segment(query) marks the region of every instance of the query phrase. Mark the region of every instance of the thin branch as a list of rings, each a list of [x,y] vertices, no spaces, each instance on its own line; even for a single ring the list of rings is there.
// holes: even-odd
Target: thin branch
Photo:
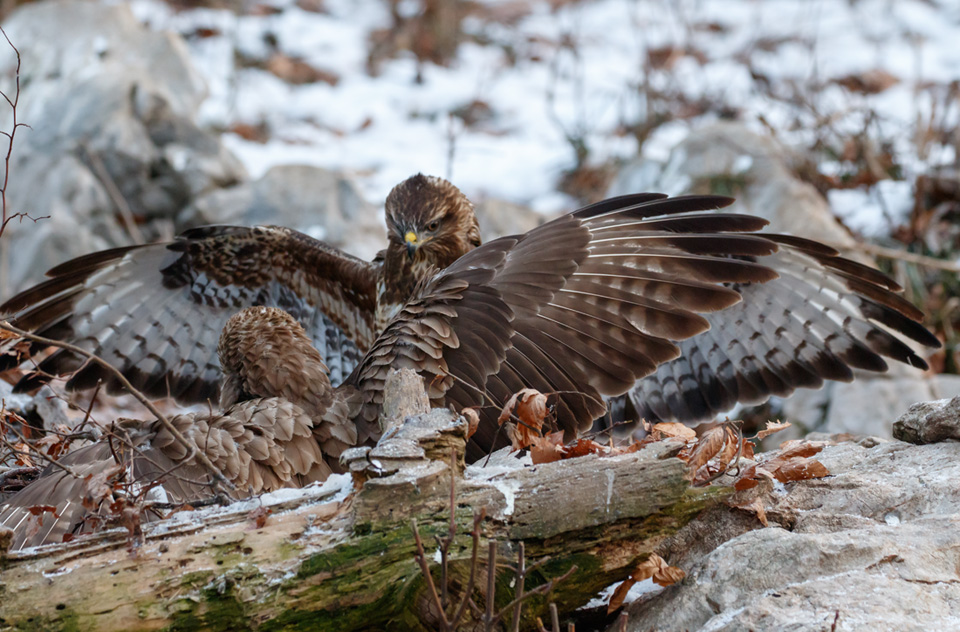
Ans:
[[[499,622],[506,613],[532,596],[549,592],[558,584],[568,578],[579,569],[577,565],[573,565],[569,570],[562,575],[553,579],[548,582],[526,592],[516,598],[499,611],[493,620],[493,623]]]
[[[518,545],[518,564],[516,574],[516,587],[515,592],[517,603],[514,610],[513,617],[513,624],[512,626],[513,632],[519,632],[520,628],[520,619],[522,604],[519,600],[524,592],[524,587],[527,571],[525,563],[525,544],[521,541]]]
[[[496,571],[497,542],[490,539],[488,547],[487,582],[487,590],[485,598],[486,606],[486,610],[483,618],[484,628],[485,632],[492,632],[495,619],[494,608],[495,607]]]
[[[445,632],[451,628],[444,611],[431,574],[427,563],[422,540],[418,528],[417,520],[415,518],[412,522],[412,528],[415,536],[416,550],[415,558],[427,583],[429,594],[440,617],[441,629]]]
[[[196,446],[190,443],[176,427],[172,425],[165,415],[159,411],[151,401],[130,383],[128,379],[115,367],[93,353],[72,344],[39,336],[18,328],[5,321],[0,321],[0,329],[9,331],[29,340],[50,346],[61,348],[84,357],[94,362],[112,374],[121,384],[130,393],[167,429],[178,443],[189,453],[196,457],[197,461],[210,472],[214,480],[213,486],[222,485],[227,492],[234,490],[235,486],[228,480],[203,452],[196,450]]]
[[[91,165],[95,174],[105,188],[108,195],[117,207],[124,226],[134,243],[140,245],[145,244],[146,240],[136,223],[133,211],[116,184],[114,179],[106,168],[100,156],[90,151],[85,147],[81,148]]]
[[[454,614],[452,622],[454,627],[456,627],[464,614],[468,604],[476,608],[471,599],[471,595],[473,591],[479,562],[478,556],[480,539],[480,526],[486,515],[486,508],[484,507],[474,515],[474,521],[473,528],[471,532],[472,546],[470,573],[460,605]]]
[[[896,260],[904,261],[927,267],[956,273],[960,273],[960,265],[954,262],[892,248],[885,247],[874,244],[867,243],[843,244],[836,242],[825,241],[823,243],[839,250],[858,250],[871,255]]]

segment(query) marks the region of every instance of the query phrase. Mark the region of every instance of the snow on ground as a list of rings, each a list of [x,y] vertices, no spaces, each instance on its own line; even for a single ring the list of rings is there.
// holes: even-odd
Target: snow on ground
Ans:
[[[916,139],[923,126],[956,127],[960,109],[946,93],[946,85],[960,78],[960,4],[943,0],[681,0],[601,0],[551,3],[545,0],[484,0],[488,17],[466,17],[462,30],[485,44],[464,43],[450,68],[425,64],[417,84],[418,64],[410,53],[383,62],[376,78],[366,72],[369,33],[390,26],[388,4],[381,0],[325,0],[322,13],[305,11],[291,0],[270,0],[272,10],[242,16],[223,10],[199,9],[176,12],[159,0],[134,0],[136,16],[156,29],[171,29],[185,35],[194,58],[209,84],[210,95],[200,111],[203,124],[227,130],[239,123],[268,126],[269,141],[261,144],[228,132],[226,140],[255,178],[276,164],[307,163],[352,173],[372,201],[381,201],[394,184],[417,171],[450,177],[474,199],[489,195],[549,211],[572,209],[574,201],[556,190],[561,173],[574,165],[574,153],[566,135],[586,141],[591,164],[632,159],[638,153],[660,161],[692,128],[716,118],[723,107],[761,132],[770,129],[790,144],[811,148],[824,132],[855,135],[866,128],[877,141],[890,143],[910,187],[916,174],[957,158],[950,145]],[[875,193],[853,188],[831,199],[845,221],[868,234],[888,232],[890,218],[901,219],[910,190],[895,186]],[[338,82],[291,85],[258,67],[238,67],[237,58],[266,60],[272,41],[280,52],[338,76]],[[629,129],[648,120],[645,112],[677,108],[681,96],[688,101],[706,100],[710,108],[655,128],[641,143]],[[876,70],[884,70],[900,81],[878,94],[862,94],[832,81]],[[479,100],[490,106],[490,119],[469,127],[450,112]],[[400,13],[415,11],[419,2],[399,2]],[[841,169],[824,154],[822,170]],[[489,16],[522,13],[516,22]]]

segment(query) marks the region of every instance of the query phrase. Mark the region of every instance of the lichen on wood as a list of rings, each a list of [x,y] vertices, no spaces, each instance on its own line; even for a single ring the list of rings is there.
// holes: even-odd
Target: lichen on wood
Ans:
[[[525,602],[522,615],[526,626],[545,613],[549,601],[567,613],[583,605],[609,584],[621,580],[662,541],[726,491],[721,488],[690,488],[688,469],[667,442],[655,443],[637,452],[613,457],[588,456],[544,465],[522,466],[494,475],[477,476],[477,466],[462,470],[467,425],[452,412],[438,409],[406,420],[377,447],[353,450],[344,457],[356,489],[346,498],[319,491],[274,506],[261,529],[250,517],[247,504],[181,516],[176,524],[155,523],[145,526],[145,540],[133,555],[127,551],[126,535],[118,530],[82,537],[70,543],[4,556],[0,584],[0,625],[10,629],[89,630],[307,630],[432,629],[424,579],[415,560],[414,517],[427,548],[448,529],[451,475],[455,478],[457,535],[450,549],[450,575],[461,587],[470,567],[470,536],[474,511],[485,508],[482,541],[497,540],[500,561],[513,562],[519,541],[525,544],[527,559],[551,558],[526,580],[532,589],[576,565],[578,570],[549,592]],[[511,571],[498,569],[498,608],[512,600]],[[475,600],[482,603],[485,582],[477,582]]]

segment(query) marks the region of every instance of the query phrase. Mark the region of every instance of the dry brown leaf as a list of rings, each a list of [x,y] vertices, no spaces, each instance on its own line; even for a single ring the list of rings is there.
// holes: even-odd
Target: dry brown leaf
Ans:
[[[30,448],[25,442],[19,442],[13,446],[17,456],[15,461],[16,465],[27,467],[32,467],[35,466],[29,453]]]
[[[766,426],[763,430],[759,431],[756,438],[761,440],[775,433],[790,427],[792,425],[790,422],[768,421]]]
[[[5,329],[0,329],[0,340],[11,339],[17,338],[19,336],[12,332]]]
[[[567,459],[581,457],[590,454],[603,454],[607,452],[607,447],[588,439],[580,438],[575,445],[566,447],[562,458]]]
[[[701,436],[695,447],[687,459],[687,463],[694,472],[698,470],[721,452],[729,440],[728,434],[724,425],[720,425],[710,429]],[[737,448],[734,442],[734,450]]]
[[[49,505],[33,505],[35,506],[28,507],[27,510],[31,515],[36,516],[40,516],[44,513],[49,513],[53,514],[54,518],[58,518],[56,511],[56,507]]]
[[[754,498],[751,502],[743,504],[732,504],[732,506],[741,509],[754,513],[762,524],[765,527],[769,526],[765,511],[763,504],[759,498]]]
[[[477,411],[477,407],[468,407],[461,410],[461,415],[465,418],[468,423],[467,439],[471,438],[476,432],[479,426],[480,419]]]
[[[685,572],[676,567],[668,566],[664,565],[653,577],[653,582],[663,587],[669,586],[682,580],[685,576]]]
[[[542,437],[536,436],[530,445],[530,453],[531,459],[534,464],[539,464],[553,462],[564,458],[565,450],[563,444],[563,432],[559,431]]]
[[[754,464],[743,471],[740,477],[734,485],[735,491],[743,491],[757,486],[761,478],[773,480],[773,477],[768,470],[764,469],[767,465]]]
[[[632,587],[638,582],[631,577],[628,577],[616,588],[608,603],[607,614],[609,614],[621,608],[624,600]]]
[[[519,423],[515,423],[508,432],[511,439],[512,447],[516,450],[528,447],[540,436],[542,427],[547,414],[547,396],[534,389],[526,388],[513,394],[503,408],[498,418],[498,424],[502,424],[511,419],[512,412],[519,419]]]
[[[744,459],[755,460],[754,445],[752,441],[746,440],[743,443],[741,457]]]
[[[119,464],[115,464],[93,474],[86,476],[84,480],[82,505],[87,509],[93,511],[99,507],[101,502],[111,494],[117,482],[117,479],[124,470],[123,466]]]
[[[726,440],[723,448],[716,458],[717,461],[725,467],[736,457],[739,449],[741,457],[743,453],[743,443],[742,438],[737,429],[731,426],[725,426],[725,430]]]
[[[274,512],[268,507],[260,506],[248,513],[247,518],[254,522],[254,529],[262,529],[266,525],[268,517]]]
[[[799,457],[784,461],[780,466],[770,472],[781,482],[787,482],[826,477],[830,474],[826,467],[818,461],[806,458]]]
[[[825,442],[817,442],[801,440],[790,440],[783,442],[780,446],[780,452],[776,458],[781,459],[787,459],[797,457],[810,457],[820,452],[829,443]]]
[[[675,437],[687,440],[691,440],[696,439],[696,432],[683,424],[675,422],[662,422],[654,425],[651,432],[656,439],[667,437]]]
[[[655,553],[651,553],[650,557],[645,561],[639,564],[631,576],[634,580],[642,581],[651,577],[655,583],[661,586],[668,586],[681,580],[685,577],[685,573],[678,568],[669,566],[664,559]]]

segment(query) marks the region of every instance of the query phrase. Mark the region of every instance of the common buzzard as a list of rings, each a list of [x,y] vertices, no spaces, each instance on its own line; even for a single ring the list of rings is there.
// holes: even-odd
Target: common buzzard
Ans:
[[[852,370],[886,371],[886,358],[925,368],[926,362],[901,340],[901,335],[935,348],[940,342],[919,323],[921,314],[895,293],[896,285],[880,272],[843,258],[822,244],[790,236],[758,233],[767,223],[759,217],[713,212],[733,202],[728,197],[700,196],[669,198],[654,194],[635,194],[607,200],[551,221],[522,235],[500,238],[475,249],[420,284],[340,387],[318,378],[308,388],[311,416],[323,450],[332,455],[353,439],[359,445],[377,440],[385,380],[390,369],[409,367],[424,377],[432,405],[454,407],[480,406],[480,424],[469,449],[473,458],[495,446],[499,404],[524,386],[554,394],[556,423],[571,440],[605,412],[604,396],[620,396],[639,384],[666,402],[685,397],[685,389],[697,389],[708,406],[753,399],[828,379],[852,379]],[[225,369],[224,402],[237,405],[264,397],[281,397],[303,407],[304,390],[282,393],[288,374],[275,375],[272,356],[309,357],[307,338],[288,334],[292,327],[274,310],[252,309],[242,312],[223,333],[221,352]],[[256,350],[247,364],[226,358],[249,345]],[[11,500],[7,512],[23,511],[29,487]],[[678,411],[684,416],[697,416],[698,403]],[[659,371],[677,361],[679,370],[662,377]]]
[[[210,226],[186,231],[173,242],[113,249],[73,259],[48,271],[50,279],[17,295],[0,305],[0,318],[45,337],[72,342],[112,363],[139,389],[152,397],[174,396],[181,403],[216,401],[221,372],[214,349],[227,318],[242,308],[255,305],[281,307],[301,323],[324,358],[334,384],[339,384],[351,371],[385,325],[421,281],[481,243],[472,204],[456,187],[441,178],[416,175],[395,186],[385,201],[388,247],[371,262],[359,260],[293,229],[271,226],[252,227]],[[101,367],[60,349],[47,358],[15,386],[18,391],[32,390],[54,375],[72,374],[66,386],[71,390],[90,388],[103,379],[111,392],[119,392],[122,386]],[[0,348],[0,372],[16,366],[23,359]],[[32,345],[29,356],[39,352],[43,345]]]

